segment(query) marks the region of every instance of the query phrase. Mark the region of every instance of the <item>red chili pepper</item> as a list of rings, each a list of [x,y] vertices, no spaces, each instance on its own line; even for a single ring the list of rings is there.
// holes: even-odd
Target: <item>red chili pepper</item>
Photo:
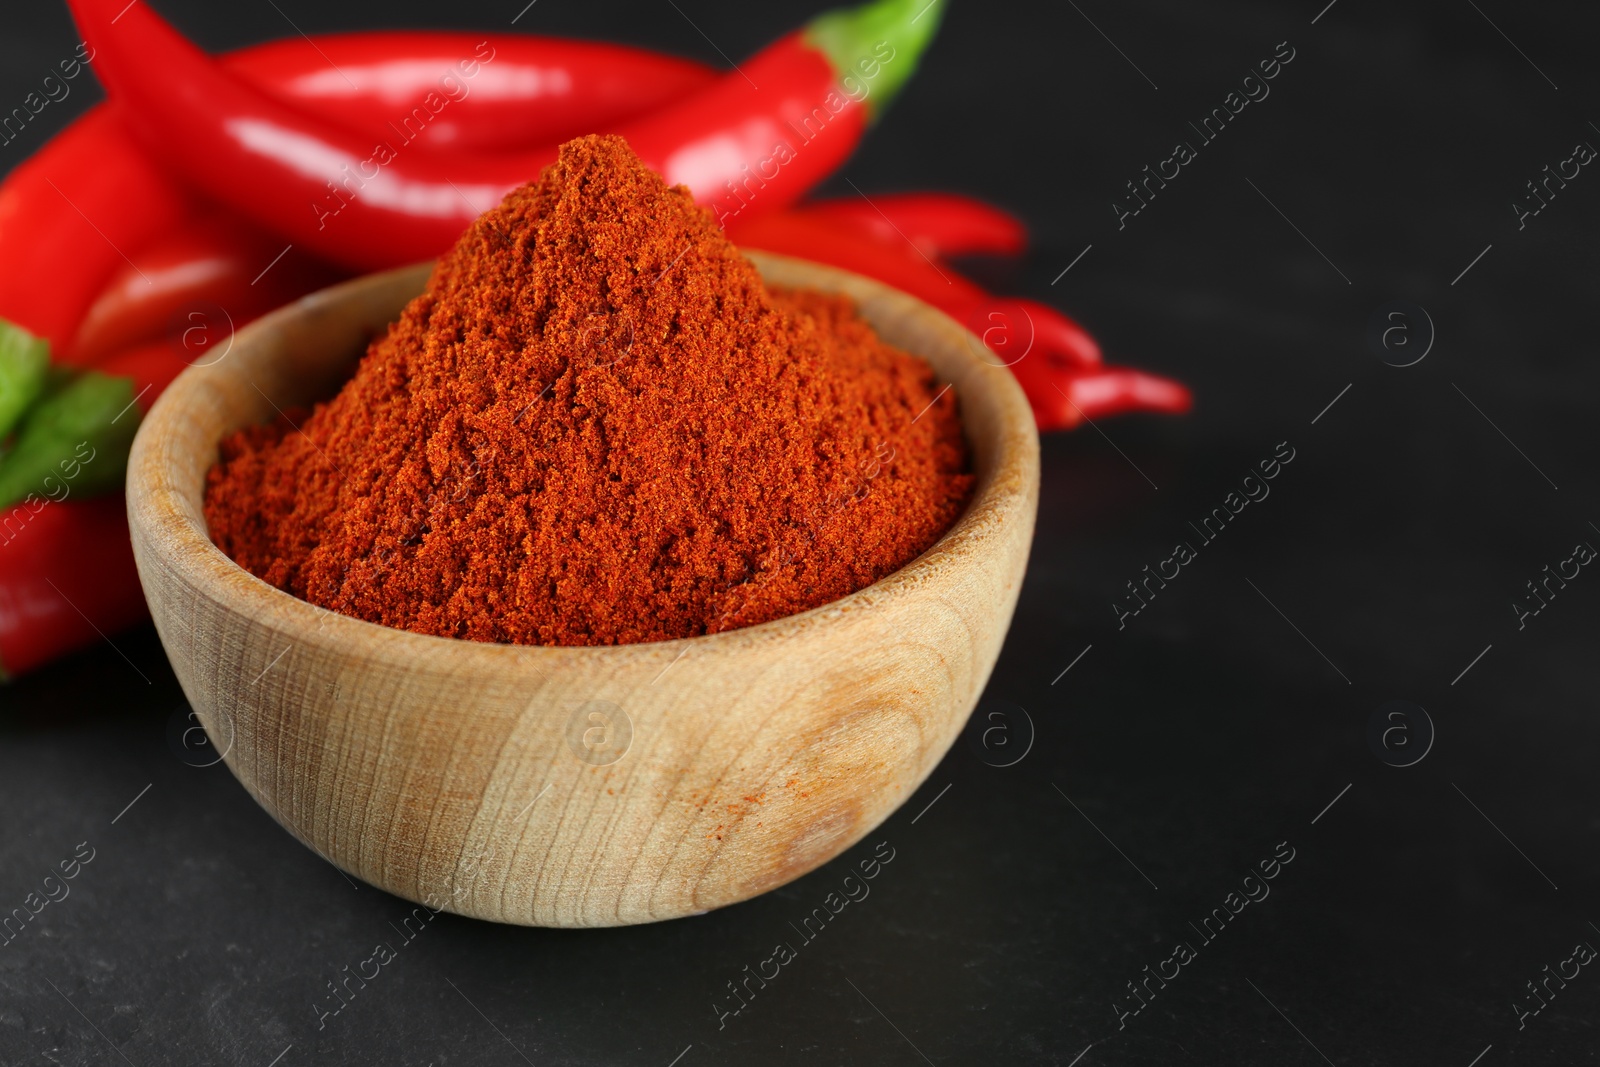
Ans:
[[[1078,368],[1097,366],[1101,360],[1099,347],[1084,330],[1058,310],[1033,301],[993,297],[949,267],[939,265],[897,236],[887,239],[861,232],[852,224],[814,217],[803,210],[771,214],[733,227],[729,234],[739,244],[829,264],[873,277],[937,307],[961,321],[999,352],[1008,344],[1012,351],[1038,349]]]
[[[737,221],[728,227],[728,234],[737,244],[823,263],[873,277],[939,308],[968,307],[988,298],[983,289],[952,270],[940,267],[904,243],[882,242],[849,226],[830,220],[815,219],[791,210]]]
[[[729,233],[741,245],[823,262],[875,278],[944,310],[978,335],[1024,387],[1040,430],[1066,429],[1093,418],[1138,410],[1180,413],[1192,406],[1190,391],[1179,383],[1130,369],[1102,367],[1099,345],[1082,328],[1058,310],[1031,300],[993,297],[949,268],[937,265],[897,236],[888,242],[837,222],[790,210],[735,225]]]
[[[1015,375],[1031,403],[1039,430],[1069,429],[1084,420],[1140,411],[1180,414],[1192,408],[1192,396],[1186,385],[1130,368],[1101,366],[1099,345],[1079,325],[1055,309],[1028,299],[990,298],[968,308],[963,315],[958,309],[949,312],[975,332]]]
[[[541,145],[592,132],[604,132],[710,85],[720,73],[703,64],[645,49],[607,43],[518,34],[399,30],[296,37],[257,45],[220,57],[222,67],[291,107],[324,115],[366,137],[393,138],[408,119],[421,131],[416,144],[455,152],[498,152]],[[420,123],[414,114],[430,93],[451,103],[435,118],[425,109]]]
[[[1183,414],[1192,408],[1192,395],[1188,388],[1175,381],[1129,368],[1109,367],[1085,372],[1064,374],[1044,361],[1032,361],[1024,359],[1011,367],[1029,400],[1040,430],[1069,429],[1086,420],[1139,411],[1173,414]]]
[[[717,73],[697,63],[624,46],[519,35],[393,31],[268,42],[221,57],[222,65],[296,107],[316,107],[362,135],[393,136],[387,123],[404,123],[431,92],[449,95],[456,106],[447,121],[426,125],[420,144],[503,150],[628,119],[707,85]],[[217,274],[248,271],[247,284],[283,249],[282,243],[236,219],[211,226],[196,220],[180,234],[159,237],[149,246],[116,249],[89,245],[75,280],[36,258],[68,247],[65,241],[34,241],[26,227],[0,226],[0,254],[12,273],[0,276],[0,313],[51,339],[58,360],[82,365],[160,332],[168,314],[198,300],[220,304],[243,321],[337,278],[295,249],[260,283],[248,290]],[[121,177],[128,182],[120,211],[138,215],[136,196],[157,186],[162,177],[129,144],[126,134],[97,110],[76,121],[0,190],[0,202],[30,222],[32,233],[88,228],[81,214],[49,186],[29,177],[32,171],[71,172],[90,156],[102,181]],[[96,305],[85,312],[84,288],[71,282],[99,276],[109,262],[115,273]],[[230,245],[218,228],[239,228],[242,240]],[[492,64],[477,63],[485,42],[494,50]],[[468,79],[459,65],[471,59],[478,72]],[[81,317],[83,323],[75,338],[66,325]],[[169,203],[183,195],[174,187],[164,197]]]
[[[159,340],[122,350],[95,368],[106,375],[132,378],[135,398],[141,412],[146,414],[160,394],[181,372],[193,364],[181,355],[178,346],[168,340]]]
[[[0,316],[50,340],[53,351],[62,351],[75,335],[82,315],[117,267],[127,264],[126,255],[176,224],[186,211],[186,198],[129,137],[111,108],[103,104],[92,109],[9,174],[0,188]]]
[[[1099,345],[1081,326],[1057,309],[1028,299],[987,296],[966,304],[949,303],[937,305],[959,320],[1009,363],[1019,360],[1032,351],[1039,351],[1055,364],[1076,372],[1101,366],[1102,356]]]
[[[123,495],[118,493],[89,500],[48,501],[38,498],[0,513],[0,679],[16,676],[76,648],[89,645],[146,617],[146,607],[133,559]]]
[[[206,209],[134,253],[136,265],[123,264],[87,311],[71,345],[58,353],[58,361],[87,366],[130,346],[171,334],[175,344],[192,338],[188,348],[194,356],[235,328],[300,296],[330,284],[340,277],[339,273],[230,214]]]
[[[0,682],[145,619],[146,607],[132,555],[124,498],[120,492],[80,499],[72,494],[88,481],[87,473],[93,464],[118,461],[121,457],[102,455],[84,460],[84,474],[57,478],[50,483],[63,494],[54,501],[36,493],[31,499],[0,512]],[[99,367],[104,374],[132,378],[132,393],[141,411],[147,412],[157,396],[188,364],[170,343],[163,341],[122,351]]]
[[[1192,393],[1179,382],[1131,368],[1074,362],[1052,346],[1046,330],[1039,329],[1033,339],[1033,349],[1016,339],[1013,315],[1031,318],[1036,325],[1051,321],[1041,314],[1055,310],[1038,304],[1027,313],[1017,305],[1032,303],[1010,299],[998,299],[989,306],[1003,310],[984,314],[1001,316],[1006,337],[997,345],[993,336],[980,334],[1016,377],[1028,398],[1040,431],[1070,429],[1084,420],[1140,411],[1174,414],[1186,413],[1192,406]],[[1081,329],[1060,313],[1054,311],[1055,329],[1081,334]],[[1014,346],[1023,344],[1020,355]]]
[[[410,152],[405,138],[378,145],[325,121],[301,114],[223,70],[142,4],[126,6],[114,0],[72,0],[74,15],[96,51],[95,69],[148,148],[200,188],[290,239],[338,262],[361,268],[389,266],[438,255],[479,214],[554,159],[555,147],[500,154]],[[909,76],[941,13],[911,0],[878,0],[864,8],[820,16],[804,33],[789,35],[693,96],[618,130],[668,181],[688,183],[702,202],[717,202],[723,216],[783,206],[834,168],[854,147],[868,118]]]
[[[804,217],[851,227],[885,242],[908,241],[929,258],[975,255],[1019,256],[1027,247],[1027,227],[1012,214],[975,198],[947,193],[874,194],[870,200],[857,196],[808,202],[795,210]]]

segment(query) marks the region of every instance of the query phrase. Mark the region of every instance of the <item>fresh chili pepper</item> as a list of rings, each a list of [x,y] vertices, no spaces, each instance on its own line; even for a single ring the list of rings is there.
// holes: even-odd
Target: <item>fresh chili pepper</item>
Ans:
[[[291,240],[338,262],[360,268],[390,266],[438,255],[479,214],[554,159],[554,147],[499,154],[408,151],[406,138],[380,144],[296,111],[225,71],[141,3],[130,7],[112,0],[71,0],[80,27],[96,50],[96,70],[148,148],[203,190]],[[724,215],[782,207],[830,171],[853,149],[867,121],[908,78],[941,13],[911,0],[878,0],[862,8],[820,16],[802,33],[790,34],[698,93],[619,129],[644,159],[672,181],[688,183],[703,202],[716,202]]]
[[[1102,361],[1100,346],[1082,327],[1057,309],[1029,299],[987,296],[967,304],[946,303],[938,305],[964,324],[998,354],[1010,362],[1036,349],[1058,365],[1075,370],[1098,367]]]
[[[54,501],[38,497],[0,513],[0,680],[13,677],[77,648],[89,645],[146,617],[147,610],[134,563],[123,496],[119,492],[94,499]]]
[[[687,185],[701,203],[711,206],[724,226],[734,219],[752,217],[789,205],[841,165],[858,143],[868,123],[876,119],[909,80],[936,29],[943,9],[924,0],[877,0],[859,7],[832,11],[813,19],[804,30],[780,39],[713,86],[651,117],[619,130],[642,159],[670,183]]]
[[[1192,395],[1188,388],[1175,381],[1129,368],[1114,367],[1064,374],[1044,361],[1023,359],[1010,367],[1029,400],[1040,429],[1070,429],[1083,421],[1139,411],[1173,414],[1186,413],[1192,406]]]
[[[936,259],[967,255],[1019,256],[1028,245],[1025,225],[1012,214],[972,197],[945,193],[874,194],[870,200],[860,196],[811,201],[795,209],[806,218],[827,221],[859,230],[885,242],[908,241],[927,257]]]
[[[181,372],[192,364],[179,353],[179,348],[169,340],[164,339],[123,350],[100,364],[97,369],[105,375],[127,379],[136,404],[141,414],[147,413],[160,394]]]
[[[295,37],[257,45],[220,57],[224,68],[295,109],[320,113],[367,137],[394,138],[407,121],[420,130],[417,145],[457,152],[502,152],[607,131],[704,88],[719,76],[707,65],[645,49],[616,44],[520,34],[400,30]],[[430,93],[450,103],[436,118],[426,110],[420,123],[414,114]]]
[[[125,348],[171,334],[177,344],[192,336],[202,342],[212,341],[211,333],[221,334],[305,294],[335,282],[341,273],[229,213],[204,209],[134,253],[137,266],[130,263],[117,270],[85,315],[71,345],[57,357],[62,362],[87,366]]]
[[[1180,414],[1192,407],[1192,393],[1181,383],[1130,368],[1101,366],[1099,345],[1073,321],[1055,309],[1033,301],[1014,298],[995,298],[970,308],[962,319],[1013,372],[1028,398],[1040,430],[1071,429],[1083,420],[1139,411]]]
[[[131,551],[124,498],[118,489],[127,456],[127,441],[113,422],[106,426],[118,440],[108,440],[104,432],[84,437],[81,445],[95,439],[106,451],[86,451],[75,444],[69,455],[58,459],[50,482],[10,509],[0,509],[0,682],[142,620],[147,612]],[[132,395],[135,409],[120,412],[123,421],[135,424],[160,392],[188,365],[165,341],[123,351],[104,363],[103,374],[73,378],[65,388],[86,379],[100,382],[93,388],[115,396]],[[40,405],[55,401],[57,393]]]
[[[595,122],[614,122],[690,92],[715,78],[707,67],[638,49],[518,35],[488,35],[495,59],[466,80],[459,65],[486,39],[476,35],[398,32],[295,39],[250,47],[221,58],[224,65],[276,97],[303,107],[315,105],[352,129],[384,135],[388,122],[410,117],[399,105],[418,106],[431,90],[453,98],[449,122],[426,125],[421,142],[506,151],[542,135],[578,131]],[[79,246],[86,252],[77,277],[97,278],[110,266],[116,273],[99,303],[85,314],[83,289],[51,263],[33,261],[66,243],[36,240],[16,225],[0,226],[0,247],[11,274],[0,278],[0,310],[52,336],[58,360],[86,364],[118,348],[151,337],[182,304],[209,301],[245,318],[318,286],[309,278],[287,287],[306,257],[296,248],[243,301],[225,298],[241,292],[235,275],[250,268],[252,278],[281,250],[264,234],[229,253],[218,244],[205,256],[204,223],[194,224],[202,232],[161,237],[149,248],[122,248],[133,260],[124,259],[110,244]],[[105,181],[123,176],[130,201],[161,179],[127,144],[126,136],[96,111],[76,123],[8,182],[0,197],[35,232],[83,230],[86,220],[54,189],[29,177],[40,167],[72,172],[89,156]],[[75,340],[64,327],[77,318],[85,320]],[[162,199],[168,205],[182,196],[173,188]],[[151,220],[172,223],[168,212]],[[334,276],[318,271],[323,284]],[[560,107],[537,105],[559,99]]]
[[[716,78],[716,71],[694,62],[626,46],[525,35],[392,31],[297,38],[254,46],[220,57],[225,67],[293,106],[316,109],[365,136],[393,136],[389,123],[404,125],[432,91],[452,101],[453,112],[424,128],[418,144],[439,148],[505,151],[626,121],[703,87]],[[76,121],[6,179],[0,195],[0,314],[31,327],[54,343],[57,358],[81,363],[129,340],[106,336],[81,355],[71,332],[110,270],[143,284],[144,257],[136,250],[146,237],[174,225],[173,207],[186,198],[132,145],[125,131],[98,107]],[[478,46],[487,42],[494,59],[480,65]],[[471,61],[477,74],[468,79],[461,64]]]
[[[410,115],[401,104],[420,105],[428,92],[459,95],[449,123],[427,125],[423,142],[505,150],[550,133],[578,129],[592,121],[616,121],[698,88],[716,77],[707,67],[640,49],[536,37],[489,35],[495,66],[477,66],[477,75],[469,81],[458,66],[486,39],[475,35],[399,31],[287,40],[256,46],[222,57],[222,64],[276,96],[299,106],[322,106],[342,123],[365,133],[384,134],[388,121],[402,121]],[[86,314],[76,337],[56,354],[59,361],[84,365],[171,328],[174,314],[204,304],[219,306],[238,325],[293,298],[337,280],[338,274],[293,248],[285,253],[281,242],[228,213],[208,211],[144,247],[133,249]],[[115,166],[115,152],[102,166]]]
[[[873,277],[928,303],[942,308],[973,305],[987,297],[983,289],[949,268],[940,267],[902,241],[884,242],[837,221],[810,218],[800,212],[780,212],[749,219],[738,219],[727,230],[736,244],[827,264]]]
[[[1074,366],[1089,367],[1100,364],[1100,348],[1087,333],[1056,309],[1031,301],[996,299],[949,267],[940,265],[910,246],[901,236],[883,239],[836,220],[816,218],[802,211],[775,213],[737,225],[729,233],[740,244],[833,265],[873,277],[937,307],[964,323],[975,333],[999,344],[1023,336],[1026,349],[1035,346]]]
[[[128,253],[173,226],[186,210],[187,198],[131,139],[109,105],[98,105],[11,172],[0,187],[0,315],[50,342],[52,351],[61,352],[72,339],[84,311]]]
[[[1054,308],[1029,300],[993,297],[947,266],[939,266],[898,236],[886,241],[831,219],[821,219],[791,210],[736,224],[730,234],[742,245],[818,261],[876,278],[946,311],[980,337],[1003,365],[1010,367],[1027,394],[1040,430],[1066,429],[1079,424],[1085,416],[1092,418],[1139,410],[1179,413],[1188,410],[1193,399],[1184,385],[1131,369],[1102,367],[1099,345],[1080,326]]]

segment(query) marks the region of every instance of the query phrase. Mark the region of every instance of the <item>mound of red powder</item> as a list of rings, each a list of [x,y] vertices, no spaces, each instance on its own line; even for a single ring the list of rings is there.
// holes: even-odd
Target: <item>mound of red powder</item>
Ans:
[[[208,481],[204,512],[215,544],[251,573],[312,603],[372,622],[434,635],[497,642],[567,645],[635,642],[684,637],[759,623],[835,600],[899,568],[930,546],[954,521],[972,490],[953,392],[938,389],[926,364],[881,342],[844,299],[806,292],[772,292],[683,187],[669,188],[616,137],[589,137],[565,144],[556,163],[473,225],[339,393],[299,423],[247,429],[227,439]]]

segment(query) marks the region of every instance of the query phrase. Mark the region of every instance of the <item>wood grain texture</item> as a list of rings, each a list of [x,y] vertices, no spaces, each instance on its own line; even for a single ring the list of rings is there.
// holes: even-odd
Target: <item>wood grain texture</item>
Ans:
[[[894,574],[835,603],[744,630],[668,642],[591,649],[501,646],[412,634],[330,613],[273,588],[239,568],[210,543],[202,516],[203,481],[225,434],[336,391],[367,344],[425,284],[426,265],[362,279],[310,296],[242,330],[225,356],[180,375],[144,421],[130,459],[128,498],[135,554],[156,625],[184,691],[237,778],[285,828],[350,874],[419,904],[501,922],[570,927],[637,923],[687,915],[746,899],[811,871],[863,837],[910,796],[957,738],[993,667],[1020,590],[1038,496],[1038,443],[1028,405],[1009,372],[989,361],[981,343],[939,312],[873,281],[812,264],[751,252],[768,281],[849,293],[885,339],[926,359],[956,391],[978,478],[971,506],[936,546]]]

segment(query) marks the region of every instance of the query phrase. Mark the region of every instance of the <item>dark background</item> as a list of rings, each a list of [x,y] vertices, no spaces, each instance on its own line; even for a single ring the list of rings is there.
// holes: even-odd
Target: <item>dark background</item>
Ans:
[[[991,284],[1058,303],[1086,323],[1114,357],[1185,378],[1199,397],[1192,417],[1122,419],[1045,440],[1039,530],[1016,618],[980,712],[1023,706],[1038,735],[1018,764],[961,742],[908,805],[839,862],[760,899],[698,918],[601,932],[522,929],[442,916],[321,1033],[311,1004],[407,910],[399,900],[351,882],[284,833],[221,766],[196,770],[174,756],[166,731],[185,703],[149,628],[104,645],[0,691],[0,910],[10,910],[85,839],[97,858],[0,956],[0,1063],[11,1064],[452,1064],[918,1064],[1565,1064],[1597,1061],[1600,973],[1587,967],[1519,1031],[1514,1003],[1583,941],[1599,946],[1596,672],[1600,579],[1586,570],[1520,632],[1510,602],[1583,539],[1597,545],[1594,330],[1600,179],[1590,166],[1520,232],[1510,203],[1542,169],[1599,140],[1594,23],[1577,6],[1343,1],[1292,3],[991,5],[943,0],[950,10],[920,75],[843,172],[864,190],[953,188],[1003,203],[1030,223],[1037,246],[1022,266],[984,273]],[[747,55],[812,12],[698,0],[584,4],[541,0],[516,29],[630,40],[709,60]],[[157,7],[210,49],[305,31],[443,24],[505,30],[523,2],[159,2]],[[1297,53],[1270,90],[1120,232],[1110,203],[1283,40]],[[896,860],[744,1013],[720,1030],[711,1003],[883,839]],[[1120,632],[1110,602],[1285,440],[1296,452],[1271,488]],[[61,2],[8,4],[0,39],[0,103],[19,101],[78,41]],[[1373,310],[1396,299],[1425,306],[1438,339],[1419,365],[1387,367],[1364,340]],[[1426,707],[1438,737],[1415,766],[1385,766],[1366,737],[1374,709],[1395,698]],[[1296,857],[1212,944],[1191,929],[1283,841]],[[1126,987],[1182,939],[1199,955],[1137,1016]],[[83,79],[0,157],[10,167],[94,98]],[[1011,749],[1021,749],[1027,724],[1010,711]]]

